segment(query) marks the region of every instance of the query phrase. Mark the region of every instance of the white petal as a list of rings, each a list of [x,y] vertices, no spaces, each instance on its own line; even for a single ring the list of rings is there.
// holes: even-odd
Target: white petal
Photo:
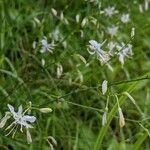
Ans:
[[[96,46],[98,43],[98,42],[94,40],[91,40],[88,42],[92,45]]]
[[[31,125],[26,122],[22,122],[19,124],[21,124],[27,128],[33,128]]]
[[[23,110],[22,107],[22,105],[20,105],[18,109],[18,115],[21,115]]]
[[[11,105],[9,104],[7,105],[11,113],[14,115],[16,114],[14,110],[14,107]]]
[[[124,55],[120,54],[119,56],[119,60],[123,66],[124,64]]]
[[[36,118],[37,117],[25,115],[24,117],[23,115],[23,120],[27,121],[31,123],[35,122]]]
[[[90,40],[89,42],[95,49],[99,49],[101,45],[102,44],[100,44],[96,41],[94,40]]]
[[[42,40],[41,41],[42,45],[45,45],[43,46],[47,45],[47,41],[44,39]]]

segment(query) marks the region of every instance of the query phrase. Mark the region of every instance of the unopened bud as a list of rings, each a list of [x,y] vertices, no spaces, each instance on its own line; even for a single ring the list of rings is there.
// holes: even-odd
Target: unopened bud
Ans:
[[[147,0],[145,0],[145,5],[144,5],[146,12],[148,10],[149,6],[149,1]]]
[[[104,126],[107,122],[107,112],[106,110],[103,114],[102,119],[102,126]]]
[[[118,110],[119,114],[119,124],[121,128],[124,126],[125,126],[125,121],[122,110],[119,106]]]
[[[102,83],[102,90],[103,96],[107,91],[107,85],[108,81],[104,80]]]
[[[52,109],[50,108],[40,108],[39,111],[43,113],[48,113],[52,112]]]
[[[8,112],[6,112],[4,117],[1,119],[0,124],[0,128],[3,128],[5,125],[7,121],[10,117],[10,113]]]
[[[78,13],[76,16],[76,22],[79,23],[80,19],[80,15]]]
[[[62,11],[60,15],[60,20],[63,21],[64,17],[64,15]]]
[[[87,18],[84,18],[81,23],[81,26],[84,27],[87,22]]]
[[[41,59],[41,63],[44,68],[45,65],[45,59]]]
[[[26,129],[27,140],[28,144],[31,144],[32,142],[31,133],[30,135],[29,129]]]
[[[58,64],[57,67],[57,78],[60,78],[63,72],[63,68],[61,64]]]
[[[57,16],[57,12],[53,7],[51,10],[54,16]]]
[[[134,26],[131,30],[131,38],[134,38],[135,34],[135,30]]]

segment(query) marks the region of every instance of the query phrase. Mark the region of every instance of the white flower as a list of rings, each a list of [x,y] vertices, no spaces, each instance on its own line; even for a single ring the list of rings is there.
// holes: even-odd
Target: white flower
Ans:
[[[59,40],[61,36],[59,28],[57,28],[50,34],[52,38],[56,41],[58,41]]]
[[[88,46],[93,50],[94,50],[94,54],[96,52],[97,55],[99,60],[100,60],[100,61],[102,65],[106,63],[110,60],[109,54],[101,49],[101,47],[105,42],[105,41],[101,44],[102,43],[98,43],[98,42],[94,40],[90,40],[89,43],[92,45]]]
[[[112,27],[108,27],[107,29],[107,33],[111,35],[111,36],[115,36],[117,34],[118,30],[118,26],[114,26],[114,24]]]
[[[8,103],[8,107],[10,111],[13,116],[14,122],[12,123],[21,125],[21,129],[22,131],[22,126],[25,126],[27,128],[32,128],[32,126],[28,123],[30,122],[31,123],[35,122],[36,118],[37,117],[26,115],[24,115],[22,107],[22,106],[21,104],[18,108],[18,112],[16,112],[14,111],[14,107],[9,104]]]
[[[104,96],[107,91],[107,87],[108,81],[106,80],[105,79],[102,83],[102,93]]]
[[[42,39],[41,41],[42,47],[40,50],[41,53],[46,53],[44,52],[49,51],[50,53],[54,53],[53,52],[52,50],[54,49],[54,44],[49,44],[46,39]]]
[[[121,21],[124,23],[128,23],[130,21],[130,17],[129,14],[123,14],[121,17]]]
[[[4,130],[9,130],[10,128],[10,131],[5,135],[7,136],[13,132],[13,135],[12,136],[13,138],[18,128],[18,124],[19,125],[21,126],[20,131],[23,132],[22,128],[25,127],[27,136],[27,142],[30,143],[32,142],[31,136],[29,130],[29,128],[32,128],[31,123],[35,122],[36,118],[37,117],[26,115],[25,114],[29,108],[27,109],[23,112],[22,106],[21,104],[18,108],[18,111],[16,112],[14,111],[14,107],[9,104],[8,103],[8,107],[10,112],[6,112],[4,117],[1,119],[0,124],[0,128],[3,128],[6,123],[6,121],[12,117],[13,117],[14,121]]]
[[[115,7],[110,7],[110,6],[104,9],[104,11],[105,15],[111,17],[113,17],[111,16],[119,11],[115,10]]]
[[[125,45],[123,42],[121,46],[118,45],[117,47],[119,51],[118,53],[119,57],[119,61],[121,62],[122,66],[124,65],[124,61],[125,57],[129,57],[128,58],[132,56],[133,54],[132,49],[132,45],[130,44]]]

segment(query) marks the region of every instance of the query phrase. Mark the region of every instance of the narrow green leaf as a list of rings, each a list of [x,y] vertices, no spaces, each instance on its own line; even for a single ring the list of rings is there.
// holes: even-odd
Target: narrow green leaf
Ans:
[[[148,137],[148,133],[146,131],[144,134],[140,136],[136,142],[134,144],[133,148],[130,150],[139,150],[140,149],[142,144],[146,139]]]

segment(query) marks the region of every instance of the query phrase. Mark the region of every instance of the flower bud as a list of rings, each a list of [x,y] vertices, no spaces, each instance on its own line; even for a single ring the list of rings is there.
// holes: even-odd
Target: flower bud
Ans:
[[[80,19],[80,15],[78,13],[76,16],[76,22],[79,23]]]
[[[57,12],[53,7],[51,10],[54,16],[57,16]]]
[[[26,130],[27,140],[28,144],[31,144],[32,142],[31,134],[30,133],[28,127]]]
[[[134,38],[135,34],[135,29],[136,28],[132,27],[131,32],[131,38]]]
[[[125,121],[122,110],[119,106],[118,110],[119,114],[119,124],[121,128],[124,126],[125,126]]]
[[[6,112],[4,117],[1,119],[0,124],[0,128],[3,128],[5,125],[7,121],[10,117],[10,113],[8,112]]]
[[[104,126],[107,122],[107,113],[106,110],[103,114],[102,119],[102,126]]]
[[[41,59],[41,63],[44,68],[45,65],[45,59]]]
[[[88,20],[86,19],[88,18],[84,18],[81,23],[81,27],[84,27],[86,24]]]
[[[63,68],[61,64],[58,64],[57,67],[57,78],[59,79],[61,76],[63,72]]]
[[[52,112],[52,109],[50,108],[40,108],[39,111],[43,113],[48,113]]]
[[[102,83],[102,92],[104,96],[107,91],[107,85],[108,81],[104,80]]]

